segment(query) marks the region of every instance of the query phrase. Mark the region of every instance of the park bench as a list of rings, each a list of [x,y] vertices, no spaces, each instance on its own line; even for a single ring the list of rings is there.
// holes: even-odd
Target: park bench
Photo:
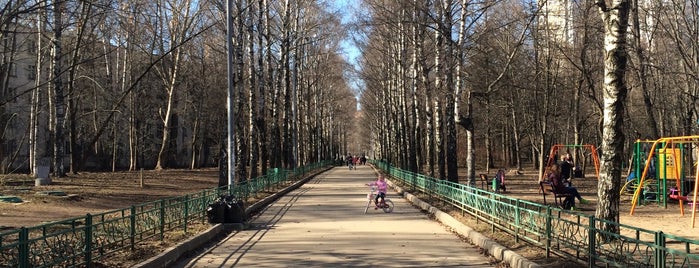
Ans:
[[[505,189],[504,181],[503,179],[503,184],[496,184],[493,179],[489,178],[487,174],[480,174],[481,188],[481,189],[489,191],[493,191],[499,194],[501,189],[504,194],[506,187]]]
[[[480,174],[481,185],[481,189],[486,190],[487,190],[486,185],[489,185],[488,180],[488,176],[485,174]]]
[[[541,181],[539,182],[540,186],[540,190],[542,194],[544,200],[544,204],[547,205],[546,196],[548,195],[552,195],[554,199],[554,202],[557,207],[563,208],[563,200],[568,197],[571,197],[571,195],[567,193],[564,193],[555,188],[553,184],[551,182],[547,181]]]

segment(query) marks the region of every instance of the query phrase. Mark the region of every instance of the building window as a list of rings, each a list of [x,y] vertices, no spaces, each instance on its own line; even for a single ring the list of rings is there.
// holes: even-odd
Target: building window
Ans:
[[[36,76],[36,66],[34,65],[29,65],[27,68],[27,79],[30,80],[35,80]]]
[[[13,39],[9,36],[5,36],[2,41],[3,46],[4,50],[9,51],[13,48],[12,43]]]

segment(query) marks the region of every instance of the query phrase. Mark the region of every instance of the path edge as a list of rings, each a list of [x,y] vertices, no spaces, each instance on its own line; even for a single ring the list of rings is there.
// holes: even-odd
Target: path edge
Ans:
[[[501,261],[508,263],[510,267],[517,268],[541,268],[542,266],[501,245],[494,240],[487,237],[472,228],[465,225],[448,214],[432,206],[428,203],[423,201],[416,196],[404,190],[399,186],[389,180],[387,180],[397,193],[401,195],[407,200],[424,211],[434,216],[435,220],[449,227],[454,232],[469,239],[473,244],[485,250],[488,254]]]
[[[177,262],[183,256],[198,249],[216,237],[227,232],[243,230],[249,227],[247,223],[218,223],[203,232],[194,235],[188,239],[164,250],[165,251],[131,267],[134,268],[165,268]],[[333,165],[314,172],[307,177],[298,181],[287,187],[251,205],[244,210],[247,216],[268,205],[280,197],[298,188],[317,176],[333,168]]]

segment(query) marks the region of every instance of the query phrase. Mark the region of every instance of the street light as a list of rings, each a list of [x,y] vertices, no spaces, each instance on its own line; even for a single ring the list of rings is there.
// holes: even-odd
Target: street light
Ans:
[[[232,42],[233,20],[232,16],[233,2],[232,0],[227,0],[226,16],[227,20],[227,37],[226,41],[227,51],[228,90],[227,97],[227,114],[228,118],[227,131],[227,167],[228,187],[229,193],[232,189],[235,181],[233,171],[235,166],[234,133],[234,127],[233,100],[234,96],[233,73],[233,51]]]

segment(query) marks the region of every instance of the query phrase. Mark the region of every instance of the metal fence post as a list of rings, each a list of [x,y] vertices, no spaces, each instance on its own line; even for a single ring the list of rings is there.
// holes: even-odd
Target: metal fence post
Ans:
[[[130,241],[131,251],[135,250],[135,246],[136,226],[136,207],[132,205],[130,209],[130,233],[129,238],[130,236]]]
[[[497,205],[497,200],[495,200],[494,192],[490,192],[489,195],[490,196],[489,200],[491,207],[490,215],[489,216],[491,224],[491,232],[494,233],[495,233],[496,229],[495,222],[497,218],[496,219],[497,211],[496,207]]]
[[[655,233],[655,247],[656,245],[654,252],[656,262],[655,267],[658,268],[663,268],[666,266],[665,257],[665,236],[663,232],[659,231]]]
[[[552,229],[552,222],[551,224],[552,218],[552,214],[551,207],[547,205],[546,215],[545,234],[546,238],[545,249],[546,253],[546,257],[549,258],[550,257],[551,249],[551,241],[552,233],[551,235]]]
[[[18,255],[19,268],[29,268],[31,265],[29,261],[29,252],[28,237],[29,237],[28,233],[28,229],[24,227],[21,227],[19,235],[19,257]]]
[[[416,178],[419,175],[416,173],[413,175],[415,176],[411,176],[410,184],[411,188],[411,192],[415,192]]]
[[[520,203],[520,199],[516,199],[515,214],[515,229],[516,227],[515,235],[515,239],[516,243],[519,243],[519,232],[521,228],[521,215],[520,208],[521,204]]]
[[[184,215],[183,230],[186,235],[187,232],[189,215],[189,209],[190,199],[188,194],[184,196]]]
[[[160,203],[160,239],[161,241],[164,240],[165,224],[165,200],[163,199],[161,199],[159,203]]]
[[[85,236],[84,234],[85,240],[84,242],[85,244],[84,252],[85,256],[85,264],[88,268],[92,267],[92,244],[93,222],[91,214],[87,213],[89,214],[86,214],[85,223]]]
[[[588,233],[588,267],[593,268],[591,267],[595,267],[596,253],[596,230],[595,217],[593,216],[589,216],[588,219],[589,226]]]

